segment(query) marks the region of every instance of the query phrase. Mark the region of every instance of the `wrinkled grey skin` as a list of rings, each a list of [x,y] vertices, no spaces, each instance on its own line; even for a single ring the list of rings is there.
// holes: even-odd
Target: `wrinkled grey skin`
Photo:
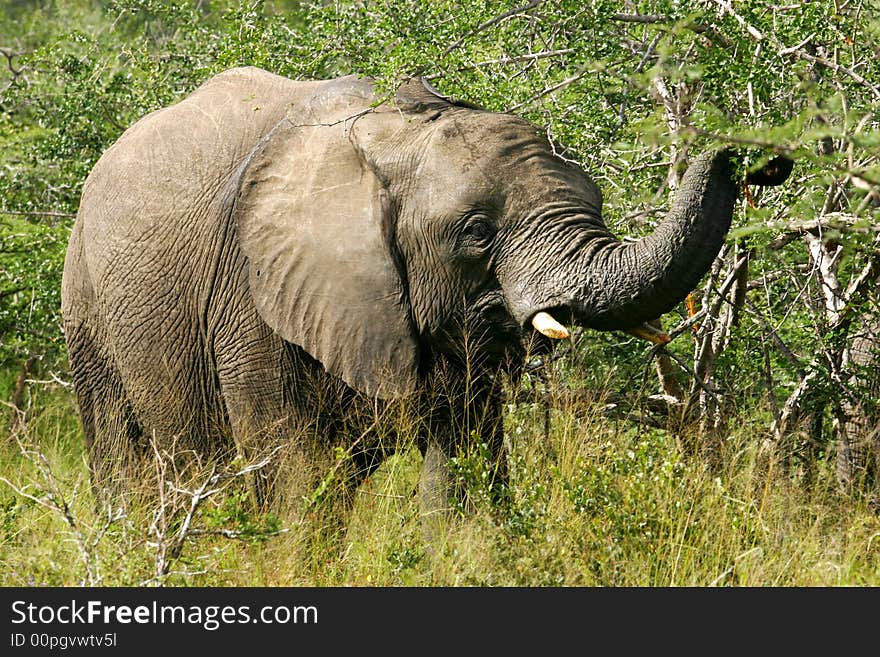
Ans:
[[[379,413],[369,400],[414,399],[424,460],[421,489],[426,514],[449,504],[448,459],[474,429],[496,456],[503,479],[500,409],[495,373],[501,368],[516,374],[526,349],[547,350],[549,341],[532,330],[530,320],[538,311],[551,310],[558,320],[599,329],[627,329],[660,316],[686,296],[710,266],[729,227],[737,190],[727,153],[702,155],[688,169],[670,214],[651,237],[622,244],[603,226],[600,190],[581,169],[557,157],[541,132],[522,119],[449,102],[413,79],[379,107],[370,82],[352,77],[316,82],[294,82],[253,68],[233,69],[210,80],[183,101],[139,120],[103,155],[86,182],[65,265],[62,308],[72,370],[96,487],[123,477],[132,456],[174,443],[208,458],[235,449],[246,456],[281,440],[295,461],[309,467],[311,444],[339,444],[351,450],[361,478],[383,458],[364,432],[370,421],[344,423],[356,407]]]

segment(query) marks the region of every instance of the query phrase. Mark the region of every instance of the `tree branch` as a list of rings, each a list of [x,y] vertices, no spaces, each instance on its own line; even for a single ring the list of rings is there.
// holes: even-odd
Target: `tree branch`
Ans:
[[[677,22],[671,17],[663,15],[643,15],[633,14],[617,13],[611,16],[612,20],[619,22],[646,24],[650,25],[661,24],[665,25],[672,24],[680,25],[686,29],[697,34],[704,35],[712,41],[724,47],[730,47],[733,45],[731,41],[712,27],[708,25],[686,21],[684,22]]]
[[[575,49],[567,48],[556,50],[544,51],[516,56],[503,57],[487,60],[457,68],[456,70],[459,71],[478,69],[485,66],[496,65],[503,65],[526,61],[532,61],[575,53]],[[425,79],[432,80],[441,77],[443,73],[437,73],[425,76]]]
[[[547,95],[551,94],[583,77],[588,71],[585,69],[552,86],[547,88],[536,94],[526,100],[511,107],[506,110],[508,112],[514,112],[523,107],[528,105],[534,101]]]
[[[527,4],[513,8],[486,21],[471,30],[445,49],[441,53],[437,59],[433,64],[443,60],[446,56],[463,46],[467,40],[510,17],[527,12],[540,6],[544,0],[530,0]],[[428,69],[430,65],[424,65],[416,70],[412,75],[414,77],[419,77]]]
[[[25,211],[9,210],[5,208],[0,208],[0,214],[20,216],[33,216],[50,217],[71,218],[75,218],[77,214],[73,213],[50,211]]]

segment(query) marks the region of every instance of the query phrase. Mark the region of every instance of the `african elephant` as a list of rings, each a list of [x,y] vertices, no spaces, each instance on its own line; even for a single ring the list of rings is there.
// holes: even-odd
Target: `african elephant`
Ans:
[[[420,488],[425,513],[446,507],[453,489],[447,464],[468,437],[477,434],[497,460],[499,478],[504,477],[499,370],[516,374],[528,351],[547,352],[553,339],[567,336],[566,324],[651,335],[644,324],[670,310],[694,288],[717,255],[729,226],[739,187],[728,151],[710,152],[695,159],[685,175],[670,213],[650,236],[625,244],[609,233],[602,220],[600,191],[584,170],[560,157],[543,132],[524,120],[443,97],[418,78],[407,81],[393,95],[381,96],[370,81],[351,76],[325,81],[294,81],[254,68],[237,68],[215,76],[179,103],[142,118],[103,154],[85,183],[66,258],[62,295],[64,328],[93,479],[98,488],[124,476],[128,457],[173,442],[207,458],[222,453],[254,454],[267,445],[281,443],[299,466],[309,469],[314,444],[345,446],[362,478],[387,454],[370,437],[370,413],[396,399],[413,399],[419,447],[424,457]],[[757,182],[776,185],[787,177],[790,165],[776,161]],[[350,421],[356,407],[368,409],[360,427]],[[257,485],[258,496],[274,489]]]

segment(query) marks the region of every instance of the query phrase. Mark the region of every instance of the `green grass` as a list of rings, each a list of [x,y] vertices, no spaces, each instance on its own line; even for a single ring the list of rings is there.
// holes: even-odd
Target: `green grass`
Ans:
[[[251,585],[480,586],[823,586],[880,584],[880,520],[864,501],[836,493],[831,464],[819,462],[808,484],[782,470],[771,453],[760,450],[761,436],[746,423],[725,438],[721,470],[710,471],[701,460],[684,457],[671,433],[604,418],[595,404],[554,408],[546,436],[543,406],[524,404],[512,407],[505,421],[510,441],[511,492],[504,508],[493,507],[486,489],[486,465],[477,452],[457,459],[456,472],[466,484],[474,510],[450,527],[445,541],[429,556],[422,538],[415,492],[421,458],[411,445],[389,460],[357,491],[353,513],[336,541],[319,527],[339,525],[331,508],[312,507],[307,522],[295,522],[295,514],[259,515],[251,511],[243,488],[236,479],[200,507],[191,524],[201,530],[235,532],[236,539],[214,533],[188,537],[162,576],[156,579],[157,535],[150,528],[155,518],[155,500],[132,505],[125,516],[112,521],[94,508],[75,406],[68,390],[33,387],[26,428],[14,434],[45,457],[55,484],[50,486],[37,461],[25,459],[10,430],[13,413],[6,408],[0,417],[0,475],[39,499],[52,490],[68,503],[75,530],[57,513],[0,484],[0,580],[5,585],[145,584],[229,586]],[[177,512],[164,538],[167,547],[183,516]]]

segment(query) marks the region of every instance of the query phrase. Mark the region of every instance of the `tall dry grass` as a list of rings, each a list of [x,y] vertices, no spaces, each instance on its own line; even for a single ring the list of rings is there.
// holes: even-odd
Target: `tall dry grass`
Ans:
[[[6,585],[119,585],[608,586],[819,586],[880,584],[880,519],[864,500],[840,495],[834,486],[833,464],[819,462],[809,482],[795,476],[761,448],[760,429],[742,421],[723,438],[721,469],[710,469],[698,458],[686,457],[671,432],[604,416],[602,399],[565,395],[551,380],[540,399],[528,395],[507,405],[505,428],[511,483],[501,505],[488,489],[490,464],[478,445],[454,459],[453,470],[467,492],[470,511],[449,525],[430,557],[422,538],[416,490],[421,459],[412,432],[412,418],[401,412],[388,426],[396,425],[395,454],[354,491],[343,486],[349,456],[344,449],[329,450],[322,474],[309,495],[290,495],[273,513],[253,511],[244,472],[259,463],[206,463],[175,478],[173,469],[146,471],[136,495],[123,508],[101,507],[91,493],[75,405],[68,390],[35,387],[25,421],[15,423],[12,410],[4,407],[0,438],[0,544],[0,581]]]

